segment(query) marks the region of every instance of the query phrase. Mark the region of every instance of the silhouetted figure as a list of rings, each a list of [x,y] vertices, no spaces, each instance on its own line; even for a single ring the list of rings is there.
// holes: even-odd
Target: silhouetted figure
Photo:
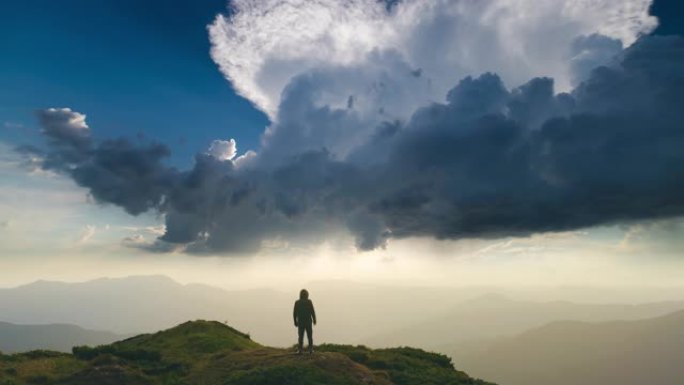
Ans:
[[[310,293],[305,289],[300,290],[300,298],[295,303],[293,312],[294,324],[298,329],[298,353],[301,354],[303,349],[303,340],[304,334],[306,331],[308,342],[309,353],[313,353],[312,324],[316,325],[316,317],[314,307],[312,301],[308,298]]]

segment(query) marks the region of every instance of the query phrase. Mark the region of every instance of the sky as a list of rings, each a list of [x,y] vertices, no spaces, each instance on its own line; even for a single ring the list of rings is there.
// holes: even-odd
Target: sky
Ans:
[[[678,285],[684,266],[681,260],[684,205],[684,135],[679,95],[684,89],[681,5],[671,1],[627,0],[469,0],[451,1],[299,0],[101,1],[70,0],[3,3],[0,18],[0,285],[9,286],[38,279],[81,280],[103,276],[164,273],[184,282],[204,282],[229,287],[276,285],[328,278],[428,285]]]

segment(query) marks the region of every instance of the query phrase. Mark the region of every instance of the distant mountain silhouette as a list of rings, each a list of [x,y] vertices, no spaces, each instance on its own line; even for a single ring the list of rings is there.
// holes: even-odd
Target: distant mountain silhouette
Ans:
[[[573,322],[556,322],[526,332],[514,337],[497,340],[487,349],[477,354],[463,353],[457,362],[470,373],[509,385],[575,385],[579,384],[596,385],[667,385],[684,384],[684,367],[682,359],[684,355],[684,310],[656,318],[634,321],[619,321],[599,323]]]
[[[0,382],[16,384],[70,385],[150,385],[173,384],[196,385],[361,385],[489,385],[454,369],[448,357],[411,348],[401,348],[378,350],[342,345],[323,345],[314,354],[297,355],[290,349],[279,349],[263,346],[251,340],[249,336],[219,322],[196,321],[185,323],[171,329],[152,334],[142,335],[108,345],[93,348],[75,347],[72,355],[41,351],[11,356],[0,356]]]
[[[213,319],[224,320],[240,329],[249,331],[253,337],[274,346],[286,346],[294,342],[291,322],[292,304],[298,294],[298,290],[291,293],[267,289],[237,290],[226,290],[199,284],[182,285],[165,276],[135,276],[115,279],[100,279],[79,283],[41,281],[11,289],[0,289],[0,320],[20,324],[55,323],[75,324],[89,329],[104,330],[125,334],[152,332],[167,328],[189,319]],[[451,305],[459,300],[454,290],[442,289],[374,286],[342,281],[311,283],[308,287],[321,315],[321,328],[317,332],[317,341],[338,341],[344,343],[360,343],[368,335],[373,335],[389,328],[399,328],[436,314],[442,310],[434,304]],[[405,306],[410,301],[413,306]]]
[[[110,343],[125,337],[126,336],[103,331],[88,330],[74,325],[62,324],[36,325],[20,325],[4,322],[0,322],[0,352],[7,353],[25,352],[40,349],[45,349],[66,352],[70,352],[73,346],[82,345],[98,345]]]
[[[290,296],[271,290],[227,291],[209,286],[196,284],[182,285],[165,276],[135,276],[112,279],[105,278],[81,283],[72,283],[41,281],[11,289],[0,289],[0,320],[19,324],[58,323],[75,324],[89,329],[108,330],[116,333],[127,334],[155,331],[170,327],[188,319],[208,318],[226,320],[240,327],[251,326],[258,327],[262,319],[270,320],[275,312],[289,312]],[[269,306],[255,306],[266,302]],[[277,304],[282,303],[281,309]]]
[[[684,308],[684,303],[673,302],[649,305],[576,305],[565,302],[534,302],[514,301],[499,295],[489,295],[467,300],[487,292],[484,288],[441,288],[370,285],[349,281],[320,281],[307,284],[320,319],[315,340],[378,346],[397,346],[406,345],[443,351],[442,347],[467,340],[514,334],[556,320],[572,319],[590,321],[645,318],[664,314]],[[120,334],[132,334],[153,332],[171,327],[188,319],[218,319],[250,333],[253,338],[273,346],[288,346],[296,341],[296,331],[291,324],[292,304],[298,294],[298,290],[288,293],[271,289],[227,290],[196,284],[183,285],[163,276],[135,276],[115,279],[100,279],[79,283],[41,281],[15,288],[0,289],[0,320],[17,324],[41,324],[50,323],[71,324],[94,330],[105,330]]]
[[[634,305],[626,304],[581,304],[564,301],[538,302],[513,300],[499,294],[487,294],[454,306],[441,315],[408,327],[376,335],[368,339],[367,343],[372,346],[408,345],[451,352],[458,350],[460,344],[467,343],[468,348],[474,348],[473,342],[486,341],[497,337],[514,335],[550,322],[567,320],[586,321],[631,320],[648,318],[667,314],[684,308],[684,302],[677,301]]]

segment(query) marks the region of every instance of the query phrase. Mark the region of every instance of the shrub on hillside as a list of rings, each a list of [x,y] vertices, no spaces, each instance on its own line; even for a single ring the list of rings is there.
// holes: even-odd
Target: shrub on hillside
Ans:
[[[76,346],[72,348],[72,352],[75,357],[85,360],[90,360],[101,355],[110,355],[124,359],[134,361],[142,361],[155,362],[161,360],[161,355],[159,352],[142,349],[120,349],[113,345],[107,345],[105,346],[92,347],[86,346]]]

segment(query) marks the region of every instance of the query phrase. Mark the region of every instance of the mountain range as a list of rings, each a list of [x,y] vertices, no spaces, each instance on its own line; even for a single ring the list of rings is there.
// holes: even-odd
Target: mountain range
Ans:
[[[484,289],[465,289],[369,285],[345,281],[319,281],[306,284],[312,296],[320,321],[316,329],[317,341],[368,345],[373,347],[412,346],[439,351],[454,351],[453,347],[474,341],[480,346],[482,341],[517,334],[553,321],[571,320],[584,321],[631,320],[660,316],[684,308],[684,302],[673,301],[643,304],[584,304],[562,301],[528,301],[516,300],[497,294],[483,294]],[[92,330],[101,330],[123,335],[153,332],[171,327],[189,319],[214,319],[226,322],[271,346],[289,346],[297,336],[292,324],[292,305],[298,294],[270,289],[227,290],[200,284],[181,284],[165,276],[134,276],[122,278],[105,278],[79,283],[40,281],[14,288],[0,289],[0,321],[23,325],[40,324],[69,324]]]
[[[504,296],[495,294],[488,294],[457,304],[439,315],[397,330],[390,330],[367,339],[366,343],[372,346],[386,346],[407,345],[443,351],[449,347],[464,344],[469,347],[491,339],[506,336],[512,336],[555,321],[578,321],[595,322],[617,320],[639,320],[664,315],[684,308],[684,301],[673,301],[639,304],[587,304],[564,301],[547,301],[543,302],[514,300]]]
[[[104,331],[98,331],[85,329],[75,325],[61,324],[35,325],[20,325],[4,322],[0,322],[0,351],[4,353],[12,353],[43,349],[65,352],[70,352],[73,346],[82,345],[97,345],[110,343],[124,338],[126,336]]]
[[[578,384],[597,385],[607,384],[614,385],[667,385],[684,384],[684,366],[681,361],[684,356],[684,310],[663,316],[635,321],[615,321],[595,323],[568,321],[555,322],[533,329],[512,337],[497,339],[480,351],[462,351],[457,362],[469,373],[508,385],[574,385]]]
[[[152,332],[167,328],[189,319],[215,319],[227,322],[268,344],[276,346],[286,346],[292,343],[294,331],[291,320],[292,306],[298,295],[298,291],[290,293],[269,289],[235,290],[230,291],[199,284],[180,284],[165,276],[136,276],[121,278],[105,278],[79,283],[40,281],[14,288],[0,289],[0,321],[19,324],[54,323],[72,324],[95,330],[106,330],[121,334]],[[387,287],[336,282],[314,282],[308,285],[321,320],[317,333],[321,341],[348,343],[360,343],[368,336],[377,334],[389,328],[396,329],[440,313],[440,308],[434,306],[434,301],[450,304],[457,303],[459,298],[450,291],[443,289]]]

